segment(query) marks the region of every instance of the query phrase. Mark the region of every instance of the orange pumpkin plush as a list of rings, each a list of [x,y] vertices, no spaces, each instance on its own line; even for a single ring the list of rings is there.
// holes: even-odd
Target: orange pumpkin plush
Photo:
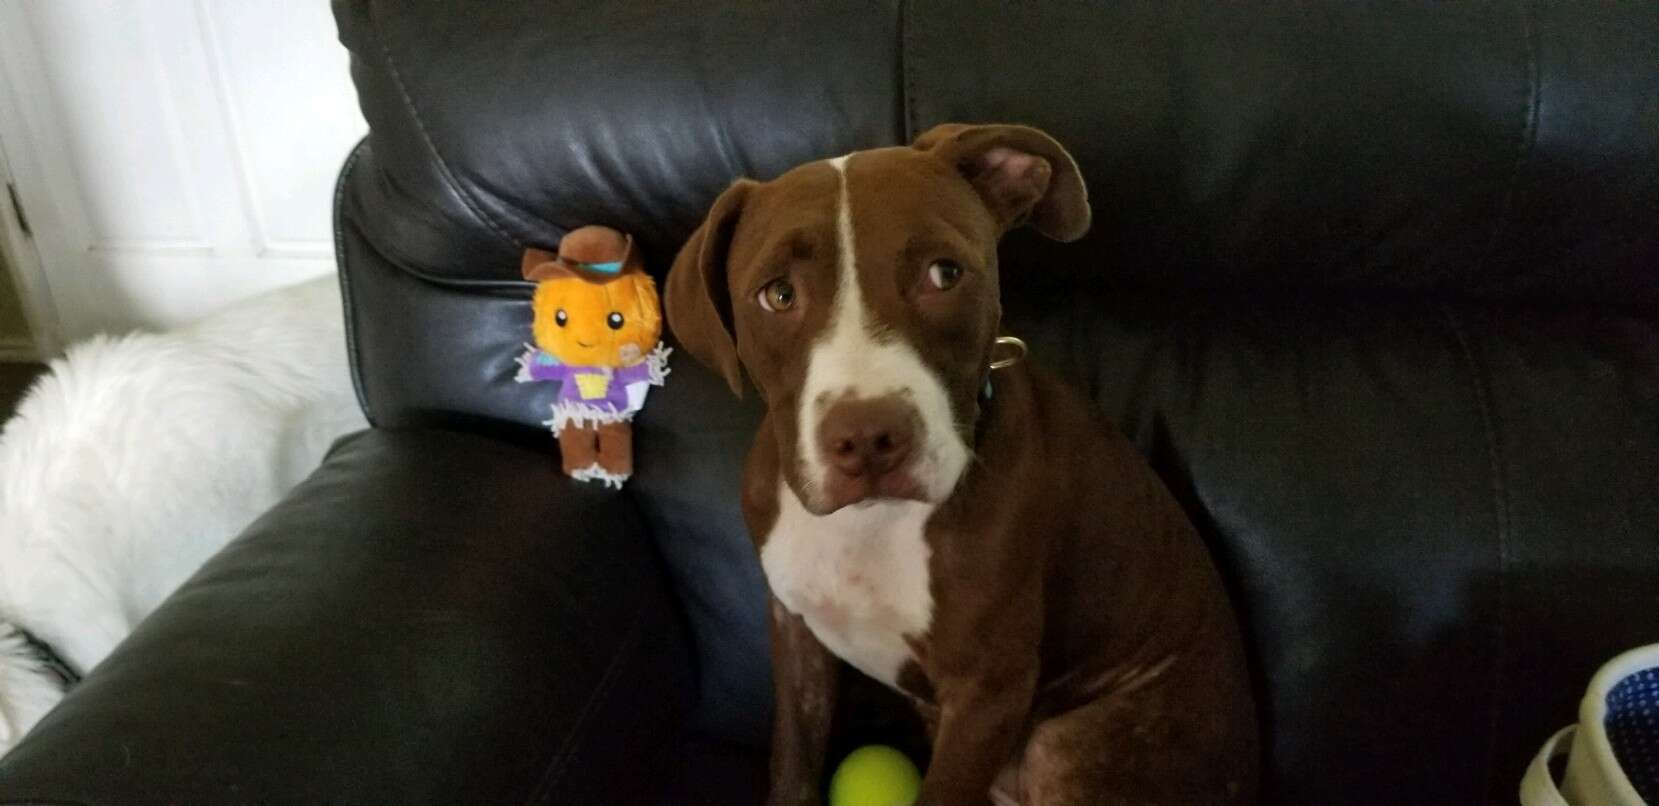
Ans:
[[[627,235],[603,226],[586,226],[570,232],[560,242],[557,254],[534,248],[525,251],[521,269],[525,279],[538,283],[532,300],[534,341],[518,359],[520,382],[553,380],[562,384],[552,407],[552,418],[546,421],[559,441],[564,471],[574,479],[600,482],[619,488],[632,472],[631,419],[644,403],[649,387],[665,382],[669,349],[660,344],[661,314],[657,291]]]

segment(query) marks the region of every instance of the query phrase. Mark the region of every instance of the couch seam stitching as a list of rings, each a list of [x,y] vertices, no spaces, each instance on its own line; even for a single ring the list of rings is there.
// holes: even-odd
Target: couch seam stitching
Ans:
[[[620,642],[599,682],[578,714],[570,730],[531,795],[529,803],[540,803],[547,792],[560,781],[570,760],[575,754],[575,743],[596,707],[597,703],[606,698],[615,682],[623,658],[637,641],[640,627],[644,621],[646,607],[643,605],[636,610],[624,639]]]
[[[347,178],[352,174],[364,148],[368,146],[369,139],[366,134],[351,151],[337,178],[333,202],[334,206],[333,217],[335,258],[344,316],[344,328],[354,393],[366,420],[371,426],[375,424],[375,419],[364,390],[361,375],[361,356],[356,331],[356,311],[352,303],[351,285],[346,267],[343,226],[344,216],[343,202]]]
[[[1449,305],[1442,303],[1441,308],[1464,359],[1475,395],[1487,447],[1498,566],[1497,582],[1495,592],[1496,619],[1492,638],[1494,647],[1483,789],[1490,791],[1497,764],[1498,740],[1505,679],[1505,658],[1507,642],[1507,570],[1510,562],[1509,547],[1509,498],[1503,472],[1502,445],[1496,411],[1489,386],[1484,380],[1466,331]]]
[[[390,51],[382,35],[371,8],[369,16],[370,24],[378,48],[386,65],[389,76],[397,90],[404,107],[410,116],[420,137],[441,177],[452,192],[478,221],[517,247],[522,245],[473,200],[467,190],[462,186],[437,148],[428,131],[403,81]]]

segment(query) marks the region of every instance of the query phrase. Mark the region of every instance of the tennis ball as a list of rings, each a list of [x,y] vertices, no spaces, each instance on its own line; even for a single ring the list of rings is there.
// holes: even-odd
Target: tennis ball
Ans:
[[[829,791],[829,806],[911,806],[919,796],[921,777],[915,765],[901,752],[891,747],[878,745],[869,745],[857,749],[845,758],[832,776]]]

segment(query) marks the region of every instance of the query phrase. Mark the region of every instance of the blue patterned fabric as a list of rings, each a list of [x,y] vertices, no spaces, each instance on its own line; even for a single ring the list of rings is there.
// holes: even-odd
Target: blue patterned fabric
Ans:
[[[1618,763],[1642,799],[1651,804],[1659,804],[1659,668],[1649,668],[1624,677],[1609,691],[1606,702],[1607,710],[1604,725]]]

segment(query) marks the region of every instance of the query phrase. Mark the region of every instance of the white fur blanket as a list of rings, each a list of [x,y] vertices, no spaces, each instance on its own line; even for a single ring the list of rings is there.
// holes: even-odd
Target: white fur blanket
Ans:
[[[15,629],[21,626],[49,645],[79,674],[91,669],[185,578],[314,468],[335,438],[366,426],[349,381],[340,298],[335,278],[325,277],[243,302],[179,331],[95,338],[70,348],[30,390],[0,434],[0,755],[9,749],[64,693]]]

